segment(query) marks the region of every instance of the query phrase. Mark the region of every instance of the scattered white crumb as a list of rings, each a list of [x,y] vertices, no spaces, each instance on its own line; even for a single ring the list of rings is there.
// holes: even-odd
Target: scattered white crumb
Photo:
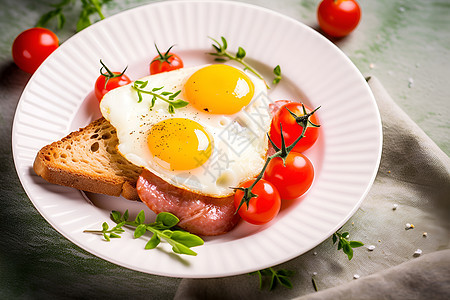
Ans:
[[[413,86],[414,80],[413,78],[409,78],[408,81],[408,87],[411,88]]]
[[[360,275],[356,274],[354,274],[353,277],[355,279],[359,279],[360,277]]]
[[[423,237],[427,237],[428,233],[427,235],[427,232],[423,232]]]
[[[397,204],[393,204],[393,205],[392,209],[395,210],[397,209],[399,205]]]
[[[373,245],[371,245],[366,248],[370,251],[373,251],[376,247]]]
[[[399,12],[404,12],[405,10],[405,8],[403,7],[399,7],[398,11],[399,9]]]
[[[316,276],[317,274],[317,272],[313,272],[313,276]]]
[[[414,253],[414,256],[417,257],[421,255],[422,254],[422,250],[421,249],[417,249]]]
[[[374,69],[375,68],[375,64],[374,63],[370,63],[369,66],[370,69]]]
[[[405,229],[414,229],[415,228],[414,224],[406,223],[405,225]]]
[[[318,253],[316,252],[312,252],[314,253],[312,254],[316,256]]]

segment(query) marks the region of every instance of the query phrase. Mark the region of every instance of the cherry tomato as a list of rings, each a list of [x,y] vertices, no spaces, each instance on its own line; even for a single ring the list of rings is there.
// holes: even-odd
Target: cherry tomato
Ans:
[[[361,10],[359,4],[354,0],[323,0],[318,7],[317,16],[319,25],[326,34],[333,37],[342,37],[347,35],[357,27],[361,17]]]
[[[110,71],[101,60],[102,68],[100,69],[101,75],[97,79],[95,85],[95,95],[100,102],[104,95],[111,90],[124,85],[131,83],[131,81],[128,76],[124,74],[125,70],[122,73]],[[103,67],[106,71],[104,74],[102,71]]]
[[[281,205],[280,195],[274,185],[264,179],[260,179],[252,189],[252,193],[253,193],[259,196],[250,199],[248,209],[245,203],[241,206],[238,212],[242,219],[252,224],[261,225],[271,221],[279,212]],[[238,208],[244,194],[244,192],[240,190],[236,190],[234,201],[235,207]],[[244,188],[249,187],[255,180],[248,180],[239,186]]]
[[[291,151],[287,157],[284,165],[282,158],[277,157],[272,159],[269,163],[264,174],[264,179],[272,183],[277,189],[280,195],[281,199],[294,199],[299,197],[305,193],[311,186],[314,178],[314,169],[310,160],[303,154]]]
[[[155,74],[159,73],[166,72],[178,69],[183,68],[183,62],[181,58],[177,55],[173,53],[170,52],[173,46],[172,46],[163,54],[161,54],[156,45],[157,44],[155,44],[158,54],[156,57],[154,57],[150,64],[150,74]]]
[[[289,102],[281,107],[275,114],[272,120],[270,134],[271,140],[279,147],[281,147],[281,136],[280,123],[281,123],[286,146],[290,145],[301,135],[303,128],[301,125],[297,124],[293,116],[289,113],[288,109],[298,116],[304,115],[302,105],[301,103],[293,102]],[[293,151],[302,152],[311,147],[317,140],[319,133],[319,127],[308,127],[303,138],[295,145]],[[314,124],[319,125],[319,121],[315,113],[308,119]],[[311,109],[305,106],[307,113],[311,112]]]
[[[28,73],[33,74],[41,64],[59,45],[58,37],[51,31],[44,28],[36,27],[24,31],[17,36],[12,45],[12,55],[14,61],[19,68]]]

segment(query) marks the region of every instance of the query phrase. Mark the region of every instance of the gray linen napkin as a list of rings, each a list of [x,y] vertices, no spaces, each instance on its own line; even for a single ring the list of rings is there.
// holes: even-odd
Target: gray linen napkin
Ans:
[[[182,279],[174,299],[286,299],[307,295],[298,299],[424,299],[450,299],[450,279],[449,275],[450,250],[438,251],[449,248],[450,168],[450,160],[418,126],[397,106],[377,79],[373,77],[367,80],[375,96],[381,115],[383,127],[383,151],[380,167],[373,186],[360,208],[350,220],[344,225],[343,229],[350,232],[350,239],[364,242],[365,246],[354,250],[354,257],[350,262],[342,252],[338,252],[330,239],[301,256],[274,268],[276,271],[281,268],[295,270],[296,274],[291,279],[294,286],[291,290],[279,286],[274,291],[258,290],[258,276],[244,275],[226,278],[208,279]],[[315,293],[312,283],[313,276],[320,292]],[[423,258],[419,255],[416,251],[423,253]]]

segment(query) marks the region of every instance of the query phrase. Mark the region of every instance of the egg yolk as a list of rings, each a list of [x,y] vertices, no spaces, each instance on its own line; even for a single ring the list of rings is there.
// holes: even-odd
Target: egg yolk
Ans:
[[[192,74],[184,85],[184,93],[186,100],[198,110],[205,111],[214,114],[233,114],[238,112],[245,106],[249,104],[254,94],[254,84],[245,73],[233,67],[226,65],[221,65],[217,64],[208,66],[201,69]]]
[[[171,118],[159,122],[151,127],[147,140],[149,149],[153,156],[156,157],[159,164],[167,169],[176,170],[189,170],[200,166],[207,161],[211,154],[213,146],[212,141],[208,133],[202,125],[194,121],[183,118]]]

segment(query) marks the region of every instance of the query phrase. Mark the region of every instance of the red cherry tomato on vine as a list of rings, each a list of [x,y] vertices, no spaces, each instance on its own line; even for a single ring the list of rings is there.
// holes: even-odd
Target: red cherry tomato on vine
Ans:
[[[129,84],[131,81],[128,76],[124,74],[126,68],[122,73],[110,71],[101,60],[102,68],[100,69],[101,75],[97,79],[95,85],[95,94],[99,102],[106,93],[115,88]],[[102,72],[103,68],[107,71],[104,73]]]
[[[354,0],[323,0],[318,7],[317,16],[319,25],[326,34],[333,37],[342,37],[347,35],[357,27],[361,17],[361,10],[359,4]]]
[[[17,66],[24,71],[31,74],[35,72],[36,70],[42,63],[59,45],[58,37],[51,31],[44,28],[36,27],[24,31],[17,36],[12,45],[12,53],[13,59]]]
[[[150,64],[150,74],[155,74],[159,73],[166,72],[178,69],[183,68],[183,62],[181,58],[177,55],[173,53],[170,52],[173,46],[172,46],[163,54],[161,54],[155,43],[155,46],[158,53],[159,54],[155,57],[154,57]]]
[[[310,160],[303,154],[291,151],[287,157],[284,165],[281,158],[277,157],[272,159],[269,163],[264,174],[264,179],[272,183],[277,189],[280,195],[281,199],[294,199],[299,197],[305,193],[311,186],[314,178],[314,169]]]
[[[289,102],[281,107],[275,114],[272,120],[270,134],[271,140],[279,147],[281,147],[281,134],[280,123],[281,123],[286,146],[290,145],[301,135],[303,128],[301,125],[297,124],[293,116],[289,113],[288,109],[298,116],[304,115],[302,105],[301,103],[293,102]],[[293,151],[302,152],[311,147],[316,141],[319,135],[319,127],[308,127],[303,138],[297,143],[293,149]],[[308,119],[314,124],[319,125],[319,121],[315,113]],[[311,109],[305,105],[306,112],[310,114]]]
[[[252,224],[261,225],[271,221],[279,212],[281,205],[280,195],[274,185],[264,179],[260,179],[252,189],[252,193],[253,193],[259,196],[250,199],[248,209],[245,203],[241,206],[238,212],[242,219]],[[236,190],[234,201],[235,207],[238,208],[244,194],[244,192],[240,190]],[[255,181],[250,179],[239,186],[243,188],[248,187]]]

